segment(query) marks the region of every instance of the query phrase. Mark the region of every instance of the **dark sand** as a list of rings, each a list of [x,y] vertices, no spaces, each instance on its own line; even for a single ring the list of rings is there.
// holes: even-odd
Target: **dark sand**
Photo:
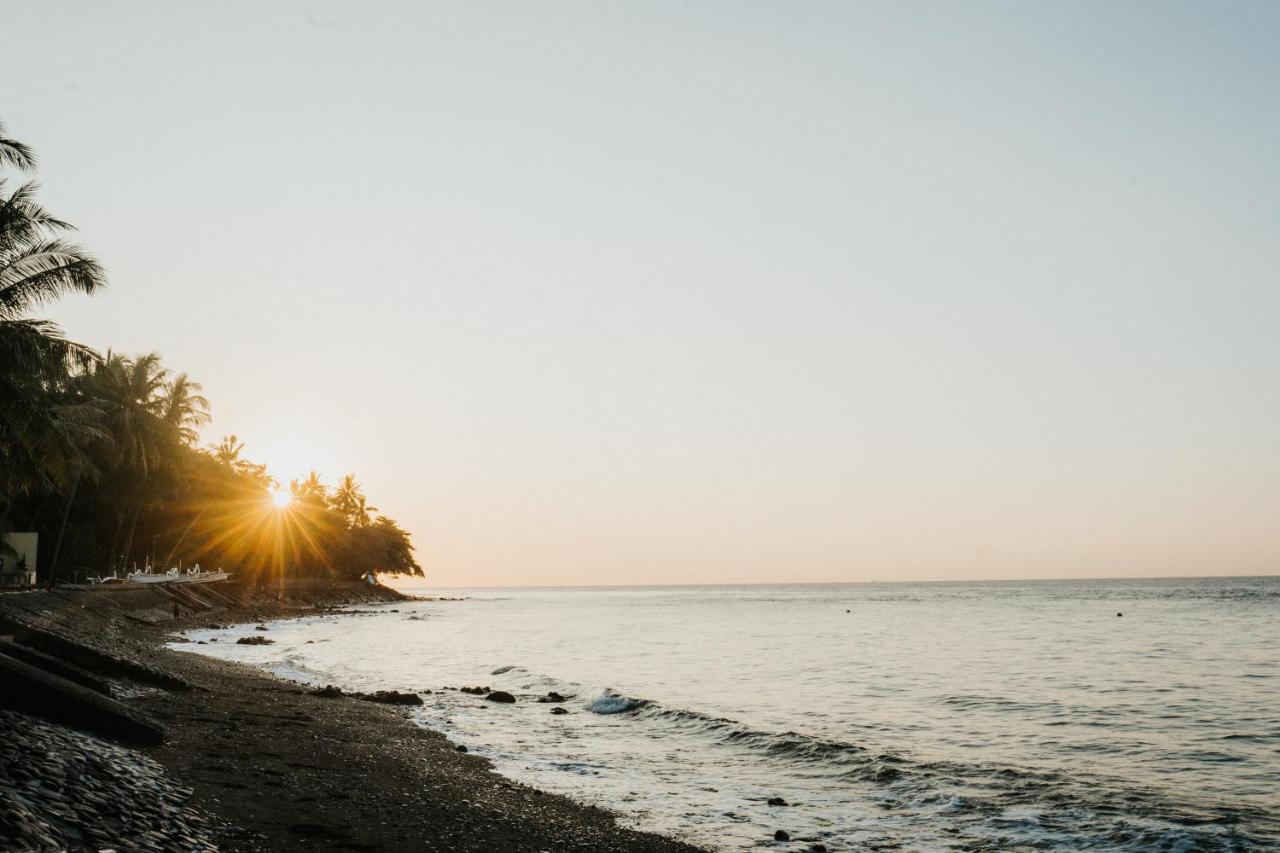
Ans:
[[[138,750],[158,762],[177,785],[193,788],[190,805],[212,815],[205,832],[223,851],[567,851],[693,851],[697,849],[662,837],[620,828],[611,813],[515,783],[493,773],[484,759],[458,752],[444,736],[413,724],[404,709],[351,698],[320,698],[293,684],[239,665],[161,647],[166,638],[181,628],[300,614],[300,607],[283,612],[275,602],[188,616],[158,627],[139,625],[121,617],[130,605],[84,598],[87,594],[32,593],[20,609],[24,621],[58,627],[62,633],[186,679],[197,689],[184,692],[144,688],[129,704],[161,720],[169,729],[164,745]],[[13,609],[14,596],[0,596],[0,618]],[[308,603],[327,598],[309,591]]]

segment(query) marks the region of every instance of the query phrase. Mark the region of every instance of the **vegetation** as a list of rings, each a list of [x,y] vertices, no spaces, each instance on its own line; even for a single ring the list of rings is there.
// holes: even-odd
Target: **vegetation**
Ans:
[[[53,217],[35,201],[36,184],[28,180],[14,187],[0,178],[0,532],[18,529],[40,532],[40,573],[47,578],[123,573],[151,562],[160,572],[178,563],[225,569],[251,579],[277,576],[358,577],[370,571],[421,574],[408,533],[369,504],[353,475],[344,476],[331,490],[314,473],[284,490],[263,465],[242,458],[243,444],[234,434],[205,449],[198,448],[199,430],[210,421],[210,408],[198,382],[166,368],[154,352],[133,357],[109,352],[104,355],[67,339],[57,324],[30,317],[41,307],[69,293],[95,294],[106,285],[105,270],[91,254],[63,238],[73,227]],[[0,125],[0,167],[28,174],[36,165],[30,148],[7,137]]]

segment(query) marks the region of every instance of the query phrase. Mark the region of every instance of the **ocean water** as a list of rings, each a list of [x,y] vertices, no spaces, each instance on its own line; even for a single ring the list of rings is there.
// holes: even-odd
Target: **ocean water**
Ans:
[[[491,760],[502,774],[618,812],[625,823],[723,850],[804,850],[819,842],[831,850],[1254,850],[1280,848],[1280,578],[444,591],[467,599],[362,607],[359,615],[306,617],[272,624],[270,647],[233,644],[253,627],[194,631],[188,637],[221,642],[174,647],[256,664],[288,678],[355,689],[430,690],[416,719]],[[508,690],[521,701],[504,706],[444,688],[472,685]],[[555,715],[535,698],[553,689],[566,696],[569,714]],[[774,843],[776,829],[785,829],[794,841]]]

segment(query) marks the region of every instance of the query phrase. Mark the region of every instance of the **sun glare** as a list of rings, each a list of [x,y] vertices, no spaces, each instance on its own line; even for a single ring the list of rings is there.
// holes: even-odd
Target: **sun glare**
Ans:
[[[278,489],[271,494],[271,501],[274,506],[279,509],[287,508],[292,503],[292,496],[289,491],[282,489]]]

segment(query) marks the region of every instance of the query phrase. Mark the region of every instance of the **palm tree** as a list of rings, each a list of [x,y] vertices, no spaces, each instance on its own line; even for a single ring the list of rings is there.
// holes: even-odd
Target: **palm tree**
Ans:
[[[70,372],[85,369],[97,361],[97,354],[86,346],[67,340],[56,323],[30,318],[31,311],[71,292],[93,294],[106,285],[105,271],[89,253],[55,235],[74,229],[67,223],[55,218],[35,201],[36,183],[25,182],[9,193],[7,182],[0,178],[0,500],[0,525],[15,495],[50,488],[66,489],[87,461],[81,452],[86,442],[96,439],[94,408],[68,402],[60,392]],[[4,136],[0,124],[0,165],[28,171],[35,167],[35,158],[28,146]]]
[[[71,292],[94,293],[106,285],[105,272],[98,262],[84,250],[52,235],[73,229],[70,225],[52,217],[34,201],[35,184],[28,182],[6,195],[7,183],[0,179],[0,373],[11,384],[21,378],[61,376],[71,367],[85,367],[97,359],[92,349],[67,340],[55,323],[29,318],[30,311]]]
[[[188,375],[184,372],[173,378],[161,393],[161,418],[181,445],[192,446],[198,439],[198,428],[211,420],[208,400],[199,393],[203,388],[200,384],[189,379]]]
[[[116,532],[111,551],[114,569],[117,555],[115,548],[129,505],[133,506],[130,524],[119,555],[127,566],[139,514],[149,495],[148,482],[153,472],[162,466],[166,451],[175,444],[169,423],[165,421],[168,371],[161,366],[159,356],[153,353],[131,358],[108,352],[104,361],[94,367],[83,379],[84,392],[88,398],[99,400],[104,409],[104,424],[114,440],[115,479],[119,490]]]
[[[315,470],[311,470],[304,479],[291,482],[291,490],[297,497],[302,498],[312,497],[322,499],[326,496],[327,490],[320,480],[319,475]]]
[[[376,507],[369,506],[361,487],[357,482],[353,474],[347,474],[340,478],[330,500],[331,507],[345,518],[349,527],[365,527],[371,523],[371,513],[377,511]]]
[[[235,433],[224,437],[217,445],[210,445],[210,454],[219,462],[233,468],[239,460],[244,448],[244,443],[239,441]]]
[[[0,165],[5,165],[15,167],[24,171],[33,171],[36,165],[36,157],[29,147],[20,142],[4,137],[4,126],[0,121]]]

